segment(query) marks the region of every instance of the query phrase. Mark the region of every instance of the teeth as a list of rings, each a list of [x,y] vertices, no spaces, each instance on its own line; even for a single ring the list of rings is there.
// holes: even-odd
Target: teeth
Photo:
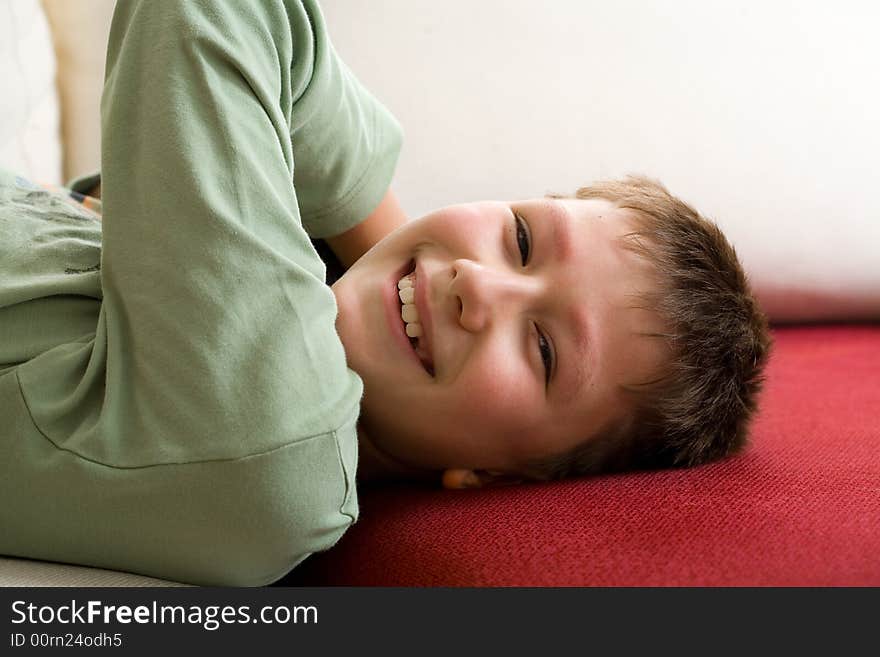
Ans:
[[[413,323],[419,321],[419,317],[417,309],[414,304],[403,304],[401,310],[401,316],[404,321],[408,323]]]
[[[401,279],[398,283],[399,296],[401,303],[401,317],[404,322],[406,335],[411,338],[416,339],[420,337],[423,332],[423,328],[419,321],[418,311],[414,303],[415,289],[415,271]],[[413,344],[417,354],[424,363],[427,357],[417,339]],[[433,367],[429,367],[429,373],[434,376]]]
[[[413,272],[400,280],[398,284],[399,297],[402,304],[401,309],[401,316],[403,320],[407,325],[407,334],[411,337],[416,337],[421,335],[421,326],[418,324],[419,318],[418,312],[414,302],[415,291],[414,286],[415,273]],[[410,324],[418,327],[411,330],[418,332],[410,333]]]

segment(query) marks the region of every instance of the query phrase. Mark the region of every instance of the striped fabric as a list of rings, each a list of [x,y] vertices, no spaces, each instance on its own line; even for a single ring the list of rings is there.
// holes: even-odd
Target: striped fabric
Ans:
[[[35,184],[19,176],[18,181],[35,188],[39,187],[59,196],[79,207],[83,207],[90,211],[100,219],[102,215],[102,204],[101,200],[75,191],[66,187],[46,183],[42,182]]]

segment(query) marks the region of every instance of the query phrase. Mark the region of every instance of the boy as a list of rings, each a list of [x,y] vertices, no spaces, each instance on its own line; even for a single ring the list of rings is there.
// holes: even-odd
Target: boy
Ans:
[[[407,223],[371,249],[332,285],[339,308],[337,324],[351,366],[365,382],[360,423],[361,477],[439,477],[450,487],[479,486],[629,469],[694,465],[733,453],[743,446],[761,383],[760,374],[770,346],[765,319],[752,296],[736,255],[719,229],[653,181],[638,176],[579,189],[574,199],[560,196],[510,203],[490,202],[451,206]],[[415,285],[399,317],[389,318],[382,301],[401,274],[390,274],[402,264]],[[400,331],[416,325],[412,349]],[[405,358],[409,349],[421,358]]]

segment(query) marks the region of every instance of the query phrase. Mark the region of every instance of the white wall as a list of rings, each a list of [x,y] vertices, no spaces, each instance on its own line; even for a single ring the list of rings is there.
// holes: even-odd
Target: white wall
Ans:
[[[515,199],[569,191],[596,178],[640,172],[660,179],[675,193],[718,222],[730,238],[755,282],[790,305],[775,311],[808,314],[836,295],[836,311],[880,313],[880,28],[880,3],[843,0],[837,2],[649,0],[443,0],[323,0],[322,5],[335,47],[355,73],[400,119],[407,137],[393,188],[413,217],[448,203],[488,198]]]

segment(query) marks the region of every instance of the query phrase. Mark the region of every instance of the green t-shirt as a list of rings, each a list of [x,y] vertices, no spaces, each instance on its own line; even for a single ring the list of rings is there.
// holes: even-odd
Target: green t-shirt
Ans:
[[[377,206],[390,184],[403,139],[399,123],[356,79],[334,52],[315,1],[177,2],[119,1],[111,26],[102,106],[102,219],[7,172],[0,179],[0,554],[91,565],[199,584],[260,586],[278,579],[312,553],[330,548],[358,517],[356,425],[363,382],[348,366],[335,326],[337,307],[312,240],[336,235],[359,223]]]

